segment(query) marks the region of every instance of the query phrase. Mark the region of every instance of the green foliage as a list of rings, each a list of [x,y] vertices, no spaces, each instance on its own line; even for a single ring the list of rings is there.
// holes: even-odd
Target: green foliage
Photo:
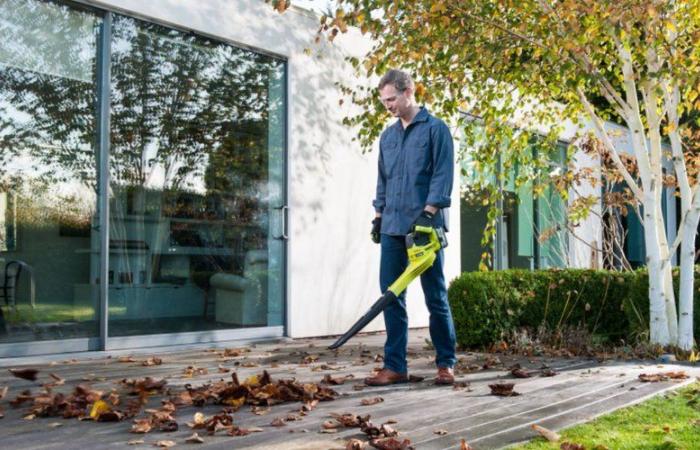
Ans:
[[[458,343],[464,347],[484,347],[499,341],[509,332],[524,327],[532,329],[545,325],[547,329],[556,330],[566,327],[583,327],[590,333],[610,342],[617,342],[621,339],[627,342],[634,342],[647,332],[649,323],[648,278],[645,270],[629,272],[577,269],[554,269],[534,271],[514,269],[501,271],[481,272],[465,272],[450,284],[448,295],[455,323]],[[695,305],[695,335],[700,335],[700,295],[696,294]],[[678,276],[676,271],[674,278],[677,286]]]

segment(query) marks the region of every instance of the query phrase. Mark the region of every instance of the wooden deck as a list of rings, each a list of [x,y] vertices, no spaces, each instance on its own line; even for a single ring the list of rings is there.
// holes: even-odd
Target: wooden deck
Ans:
[[[287,422],[281,427],[270,426],[273,420],[299,410],[300,403],[275,404],[266,415],[254,415],[247,406],[234,413],[234,422],[241,427],[261,427],[263,431],[240,437],[199,433],[205,441],[194,448],[218,449],[243,448],[268,449],[343,449],[349,437],[364,437],[357,428],[341,428],[331,435],[320,432],[330,413],[370,414],[373,423],[380,424],[391,420],[400,437],[410,439],[415,449],[455,449],[463,438],[476,449],[500,448],[532,437],[531,423],[557,430],[691,382],[700,374],[700,368],[649,363],[574,359],[526,358],[498,355],[502,363],[490,369],[481,369],[489,355],[460,352],[460,367],[472,367],[471,371],[458,374],[458,380],[470,382],[468,388],[457,389],[434,385],[433,351],[425,348],[426,330],[412,330],[409,344],[409,363],[411,374],[426,377],[423,381],[387,387],[361,387],[362,380],[375,367],[381,367],[380,357],[384,338],[382,334],[363,335],[352,340],[336,354],[325,349],[331,339],[305,339],[247,345],[251,352],[238,357],[221,358],[220,354],[203,348],[164,352],[130,353],[138,362],[156,355],[164,360],[161,365],[146,367],[137,362],[119,362],[118,357],[89,357],[57,363],[44,360],[30,366],[40,370],[37,382],[14,378],[6,368],[19,368],[18,361],[0,360],[0,389],[9,385],[9,393],[0,403],[5,415],[0,421],[1,448],[6,449],[65,449],[152,448],[158,440],[173,440],[179,447],[195,445],[184,442],[193,433],[187,425],[198,410],[209,416],[219,412],[222,406],[184,407],[177,410],[178,431],[131,434],[131,420],[115,423],[102,423],[56,418],[24,419],[28,406],[14,408],[8,404],[25,388],[37,393],[52,372],[67,381],[55,391],[69,392],[80,382],[108,392],[122,379],[148,376],[168,379],[168,386],[178,389],[188,383],[199,385],[231,376],[217,371],[220,365],[236,371],[241,379],[268,370],[273,379],[292,378],[305,382],[320,382],[326,373],[336,377],[353,374],[354,378],[341,385],[331,387],[341,394],[336,400],[321,403],[300,420]],[[680,382],[641,383],[637,378],[640,373],[653,373],[670,370],[684,370],[691,378]],[[505,369],[517,362],[526,369],[540,369],[544,364],[559,372],[557,376],[516,379]],[[491,396],[488,384],[506,380],[513,383],[520,396],[502,397]],[[208,374],[184,379],[182,370],[191,365],[208,369]],[[361,405],[362,398],[382,397],[384,401],[370,406]],[[149,406],[157,407],[161,398],[152,398]],[[145,442],[131,446],[126,443],[139,438]],[[241,347],[235,343],[228,343],[217,348]]]

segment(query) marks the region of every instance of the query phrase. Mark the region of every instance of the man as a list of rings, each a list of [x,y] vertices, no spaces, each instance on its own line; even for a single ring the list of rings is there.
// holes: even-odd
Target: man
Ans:
[[[385,292],[389,286],[407,268],[408,260],[405,244],[405,237],[415,225],[446,228],[446,209],[450,206],[453,181],[453,142],[449,129],[443,121],[434,117],[423,107],[417,105],[414,96],[414,83],[409,75],[399,70],[390,70],[381,79],[378,87],[381,100],[391,114],[399,119],[381,134],[376,197],[373,203],[376,212],[371,234],[373,242],[381,244],[380,281],[381,292]],[[443,268],[443,250],[440,250],[432,267],[421,275],[421,284],[430,316],[430,335],[436,351],[437,384],[450,384],[454,382],[453,367],[455,363],[455,334],[453,321],[447,298],[447,292]],[[365,379],[366,385],[381,386],[407,381],[407,351],[408,323],[405,292],[383,311],[387,335],[385,349],[384,368],[374,376]]]

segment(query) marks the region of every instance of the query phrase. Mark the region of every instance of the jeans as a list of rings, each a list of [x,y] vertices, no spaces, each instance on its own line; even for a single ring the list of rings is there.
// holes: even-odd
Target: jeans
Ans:
[[[455,350],[455,330],[447,296],[447,291],[443,269],[444,261],[443,250],[439,250],[434,265],[421,275],[421,284],[430,316],[429,326],[430,334],[436,353],[436,365],[441,368],[454,366],[456,361]],[[407,373],[407,361],[408,319],[406,309],[406,290],[394,302],[390,303],[383,312],[387,335],[384,353],[384,368],[403,374]],[[381,234],[380,287],[383,294],[408,266],[408,259],[404,236]]]

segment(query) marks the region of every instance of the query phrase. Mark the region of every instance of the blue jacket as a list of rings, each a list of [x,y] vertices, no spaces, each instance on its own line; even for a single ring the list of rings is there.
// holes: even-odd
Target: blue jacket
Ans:
[[[441,209],[437,215],[437,224],[447,228],[447,209],[451,204],[451,193],[453,184],[454,160],[453,140],[448,127],[443,121],[431,115],[426,108],[422,107],[405,130],[400,119],[386,129],[380,137],[380,146],[376,197],[373,203],[375,210],[382,214],[381,233],[392,235],[406,235],[427,204]]]

